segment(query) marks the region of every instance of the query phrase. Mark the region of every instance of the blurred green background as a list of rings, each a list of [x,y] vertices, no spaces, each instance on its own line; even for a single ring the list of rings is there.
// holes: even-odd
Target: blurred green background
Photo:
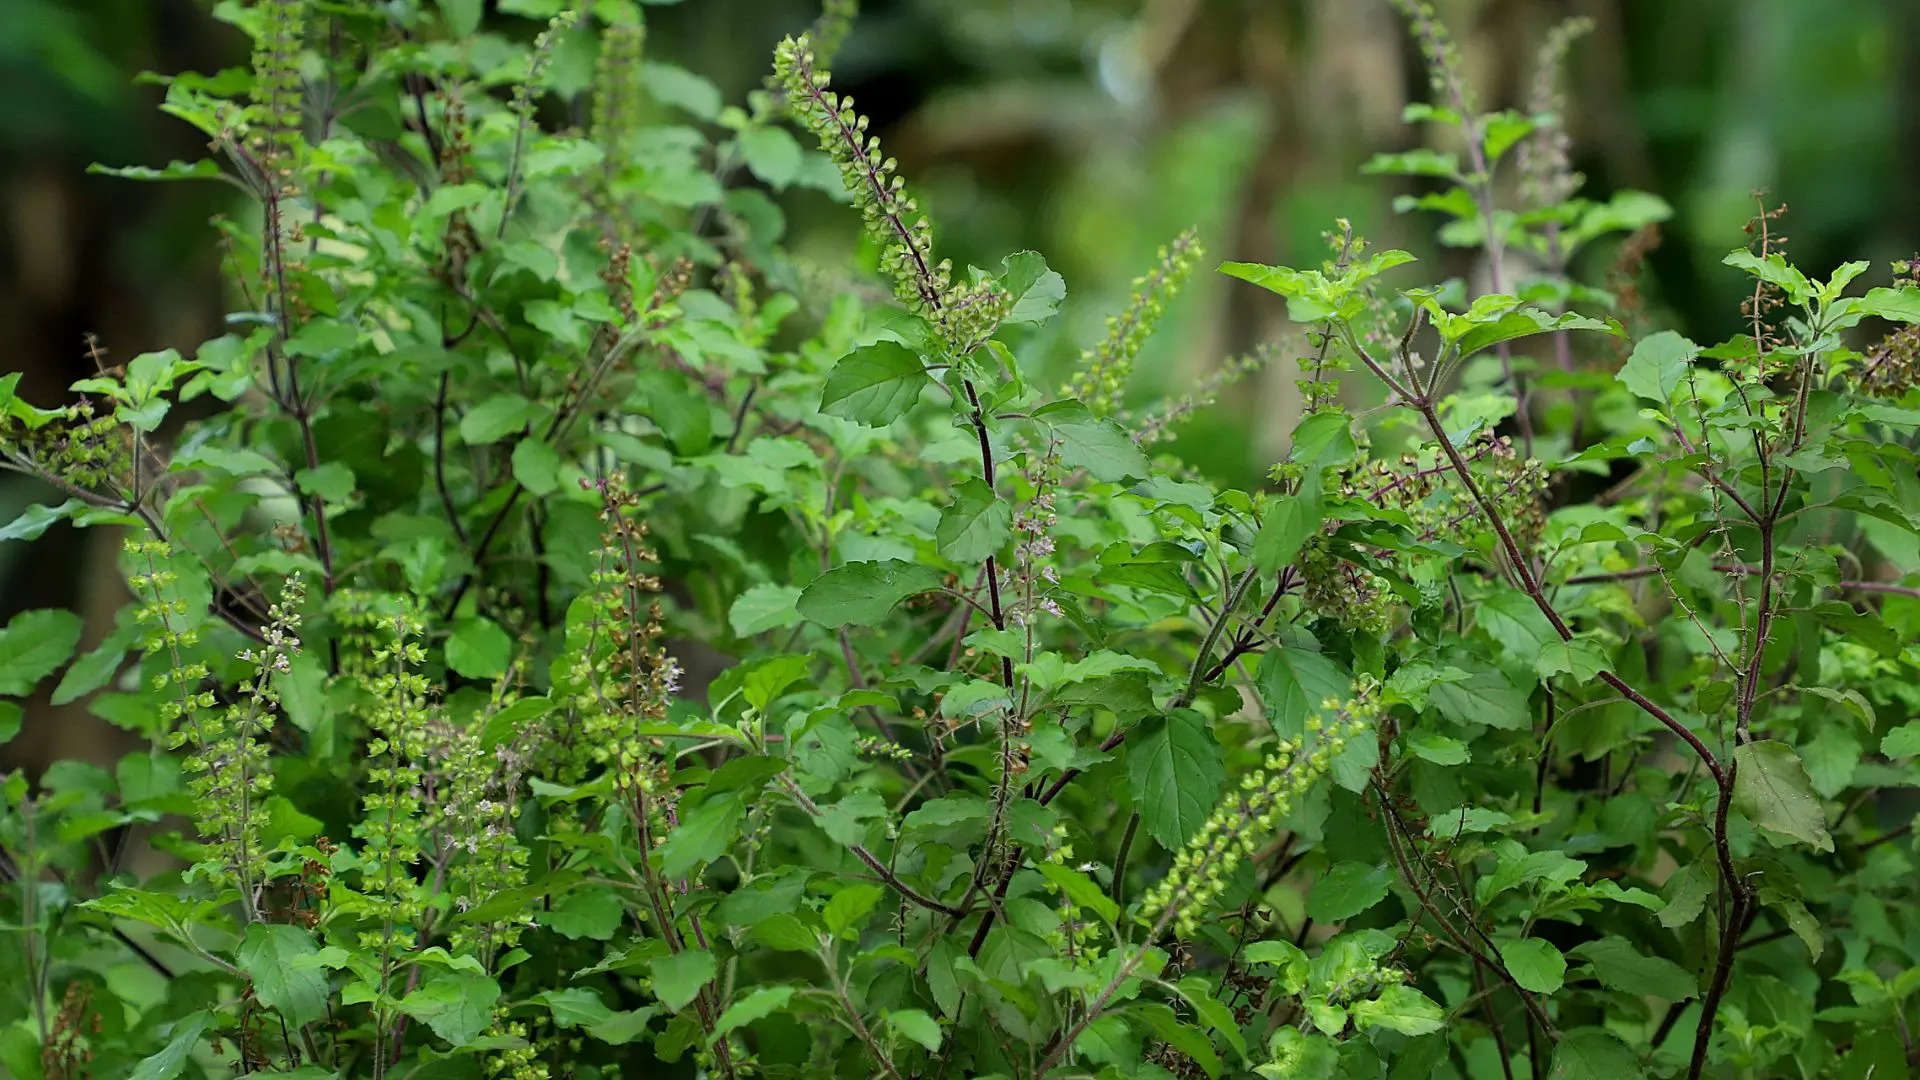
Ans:
[[[834,70],[916,186],[954,262],[993,266],[1010,250],[1038,249],[1069,282],[1069,316],[1039,349],[1063,364],[1095,338],[1162,242],[1196,224],[1209,258],[1312,263],[1322,256],[1321,232],[1341,214],[1372,240],[1440,261],[1440,275],[1472,272],[1463,254],[1434,248],[1430,221],[1395,216],[1390,204],[1406,183],[1358,174],[1372,152],[1412,147],[1423,133],[1400,122],[1401,105],[1428,92],[1420,62],[1387,0],[868,0]],[[1734,331],[1742,277],[1719,266],[1763,188],[1791,209],[1785,224],[1796,260],[1820,273],[1846,258],[1906,258],[1920,245],[1920,0],[1439,0],[1485,105],[1523,105],[1543,35],[1567,16],[1588,15],[1597,29],[1576,46],[1565,77],[1575,158],[1595,198],[1629,187],[1659,192],[1676,210],[1640,281],[1652,320],[1712,341]],[[222,292],[209,216],[224,207],[220,185],[137,184],[85,174],[89,162],[150,164],[204,155],[191,129],[154,111],[161,88],[135,82],[138,71],[214,70],[246,62],[246,43],[200,0],[0,0],[0,339],[28,397],[52,405],[90,366],[83,335],[96,332],[112,361],[171,345],[187,350],[218,330]],[[649,7],[649,54],[708,76],[734,101],[760,83],[778,37],[804,28],[818,10],[809,0],[687,0]],[[1201,270],[1143,354],[1132,392],[1138,401],[1182,390],[1230,356],[1286,334],[1273,298]],[[59,528],[34,544],[0,543],[0,621],[27,607],[76,606],[101,628],[117,600],[108,538]],[[1293,371],[1282,362],[1186,426],[1174,448],[1197,467],[1244,484],[1255,481],[1290,427]],[[840,209],[798,190],[784,198],[796,249],[824,263],[842,258],[854,231]],[[0,473],[0,521],[45,494]],[[488,27],[529,37],[538,24],[495,12]],[[1577,272],[1598,280],[1616,252],[1603,244]],[[11,748],[33,759],[88,750],[70,744]]]

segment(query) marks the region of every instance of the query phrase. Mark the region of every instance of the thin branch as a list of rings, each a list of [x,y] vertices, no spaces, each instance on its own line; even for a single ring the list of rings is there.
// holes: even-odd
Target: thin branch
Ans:
[[[866,847],[857,843],[849,846],[849,850],[872,870],[881,880],[908,900],[926,909],[954,916],[962,916],[966,913],[961,909],[947,905],[920,893],[904,883]],[[784,773],[780,778],[783,788],[810,816],[820,817],[824,812]]]

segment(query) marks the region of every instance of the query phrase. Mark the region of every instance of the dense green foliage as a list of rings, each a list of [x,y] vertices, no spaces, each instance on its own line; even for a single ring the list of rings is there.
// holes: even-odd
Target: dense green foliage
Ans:
[[[740,105],[646,48],[639,7],[601,0],[582,18],[539,0],[484,4],[268,1],[219,7],[256,42],[250,69],[172,78],[165,109],[211,139],[212,160],[109,170],[137,180],[226,179],[248,195],[248,218],[217,223],[233,280],[232,330],[194,353],[150,352],[75,385],[76,405],[36,409],[0,378],[0,456],[66,493],[0,529],[30,539],[58,520],[124,528],[129,603],[95,649],[71,612],[29,611],[0,630],[0,694],[77,701],[151,742],[108,769],[76,761],[4,779],[0,1066],[21,1077],[1109,1076],[1413,1077],[1902,1076],[1913,1066],[1920,951],[1908,789],[1920,787],[1920,590],[1878,576],[1920,536],[1920,291],[1911,266],[1862,289],[1863,262],[1811,277],[1789,259],[1765,202],[1727,268],[1751,293],[1720,345],[1645,326],[1631,292],[1568,279],[1575,254],[1669,214],[1643,192],[1589,200],[1570,171],[1554,73],[1580,25],[1548,41],[1526,109],[1483,111],[1433,13],[1401,3],[1435,90],[1406,117],[1436,129],[1435,148],[1377,157],[1368,171],[1414,177],[1403,208],[1440,214],[1442,242],[1480,250],[1485,280],[1431,282],[1339,221],[1310,267],[1225,262],[1221,271],[1285,298],[1306,412],[1260,491],[1222,489],[1161,450],[1251,363],[1235,361],[1191,395],[1132,412],[1122,391],[1144,340],[1202,258],[1203,236],[1174,236],[1064,386],[1041,380],[1032,352],[1068,285],[1030,250],[986,270],[943,262],[934,223],[827,72],[853,11],[843,0],[773,52],[771,78]],[[848,202],[865,227],[864,266],[817,266],[788,251],[772,191]],[[19,731],[23,706],[0,700],[0,738]]]

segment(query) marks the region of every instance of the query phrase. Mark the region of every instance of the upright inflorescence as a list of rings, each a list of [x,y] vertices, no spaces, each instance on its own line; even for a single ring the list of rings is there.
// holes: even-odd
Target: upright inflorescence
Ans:
[[[811,44],[818,66],[830,67],[850,31],[859,11],[859,0],[824,0],[820,14],[809,28],[805,36]]]
[[[1193,390],[1184,395],[1162,401],[1130,418],[1125,425],[1130,431],[1136,444],[1147,447],[1171,437],[1175,427],[1199,410],[1213,406],[1224,391],[1273,363],[1280,354],[1280,348],[1272,344],[1262,344],[1250,352],[1229,358],[1218,368],[1201,379]]]
[[[251,677],[239,685],[239,699],[227,709],[221,721],[208,727],[207,736],[218,741],[212,751],[189,756],[190,768],[201,758],[206,758],[210,776],[216,760],[221,770],[233,774],[239,791],[229,794],[217,823],[231,840],[223,854],[224,870],[242,887],[244,905],[253,910],[265,873],[260,806],[272,786],[266,739],[281,703],[275,677],[291,673],[291,660],[303,648],[298,636],[306,594],[303,581],[297,574],[285,581],[279,601],[270,606],[261,645],[242,650],[237,657],[254,668]],[[213,822],[203,821],[201,827],[204,836]]]
[[[413,872],[424,849],[425,796],[419,768],[428,756],[432,718],[429,681],[417,670],[427,661],[426,651],[420,643],[421,623],[415,615],[368,612],[355,614],[349,621],[385,625],[385,640],[373,651],[365,686],[372,702],[367,718],[370,737],[366,747],[368,777],[359,832],[364,844],[359,854],[363,893],[371,900],[378,925],[363,936],[362,944],[382,957],[383,970],[390,971],[402,946],[403,930],[418,925],[424,913]]]
[[[592,90],[590,132],[593,142],[606,153],[606,166],[611,169],[619,168],[621,152],[630,148],[631,140],[641,127],[644,101],[640,80],[646,37],[645,23],[637,21],[607,27],[601,37],[601,49]]]
[[[440,754],[444,791],[439,809],[442,831],[455,851],[449,866],[447,883],[457,911],[464,911],[498,893],[525,883],[527,854],[513,834],[522,777],[528,758],[526,745],[541,733],[537,727],[522,731],[518,738],[503,742],[490,752],[479,737],[484,720],[449,730]],[[448,944],[455,954],[476,954],[489,969],[499,954],[517,943],[522,929],[531,923],[530,911],[516,911],[490,921],[455,920],[448,931]],[[488,716],[504,706],[498,694]]]
[[[1427,68],[1431,87],[1435,95],[1444,100],[1461,115],[1462,120],[1471,120],[1476,107],[1470,88],[1464,76],[1464,64],[1457,44],[1431,5],[1424,0],[1390,0],[1409,22]]]
[[[1783,309],[1790,307],[1785,291],[1762,276],[1756,276],[1751,294],[1742,301],[1741,313],[1753,341],[1754,358],[1744,373],[1748,378],[1761,381],[1794,368],[1800,360],[1796,353],[1785,349],[1789,337],[1779,328]],[[1789,210],[1784,203],[1770,208],[1764,203],[1764,192],[1756,191],[1752,195],[1760,207],[1744,228],[1752,254],[1761,261],[1783,253],[1789,238],[1779,231],[1779,223]]]
[[[1305,732],[1299,739],[1282,739],[1260,768],[1244,776],[1237,790],[1225,799],[1175,857],[1171,870],[1144,899],[1141,916],[1151,924],[1169,920],[1182,937],[1197,930],[1208,905],[1221,894],[1239,863],[1253,854],[1278,821],[1292,811],[1300,799],[1330,767],[1349,739],[1367,732],[1378,713],[1377,695],[1371,684],[1361,684],[1349,702],[1328,700],[1305,720]]]
[[[1157,251],[1154,268],[1134,280],[1132,298],[1123,313],[1108,318],[1106,338],[1082,354],[1081,365],[1064,389],[1064,396],[1078,398],[1097,415],[1107,415],[1120,409],[1126,383],[1138,352],[1158,324],[1167,303],[1177,294],[1196,262],[1205,254],[1197,239],[1197,230],[1190,227]]]
[[[301,143],[303,127],[303,91],[299,63],[305,20],[305,0],[261,0],[257,7],[259,22],[252,57],[252,82],[248,148],[268,180],[277,185],[290,184],[295,155]]]
[[[1322,322],[1307,333],[1313,351],[1299,360],[1301,376],[1296,384],[1301,396],[1301,411],[1305,415],[1339,407],[1341,388],[1339,376],[1346,366],[1347,355],[1343,348],[1337,348],[1332,323]],[[1356,235],[1349,219],[1337,218],[1332,229],[1323,233],[1322,238],[1329,251],[1329,256],[1322,264],[1322,272],[1331,280],[1344,276],[1356,256],[1365,251],[1368,242]],[[1378,305],[1369,281],[1368,296],[1370,304]],[[1374,319],[1375,325],[1384,325],[1384,319]]]
[[[1041,613],[1059,618],[1063,611],[1049,593],[1058,582],[1058,572],[1052,563],[1055,547],[1052,531],[1059,522],[1054,506],[1060,470],[1058,443],[1053,443],[1043,453],[1031,455],[1023,477],[1033,494],[1012,516],[1012,526],[1015,538],[1014,557],[1003,585],[1003,593],[1016,598],[1008,613],[1009,620],[1017,625],[1030,625]]]
[[[1920,324],[1908,323],[1901,325],[1874,348],[1864,362],[1857,382],[1862,393],[1880,397],[1897,397],[1920,383]],[[1920,284],[1920,257],[1893,263],[1894,285],[1912,287]]]
[[[70,489],[113,496],[130,489],[133,455],[132,433],[110,410],[98,411],[93,400],[84,398],[61,409],[32,418],[0,412],[0,456]]]
[[[1559,84],[1569,52],[1575,41],[1594,30],[1593,20],[1577,16],[1559,23],[1548,35],[1537,54],[1535,72],[1529,89],[1528,108],[1538,124],[1533,134],[1518,147],[1523,195],[1536,207],[1552,207],[1570,198],[1580,188],[1584,178],[1570,168],[1571,138],[1564,123],[1565,99]]]
[[[555,731],[555,738],[541,748],[544,772],[571,784],[600,769],[608,769],[639,830],[665,835],[673,794],[665,758],[656,740],[640,732],[665,722],[670,704],[681,688],[682,666],[665,651],[659,580],[652,569],[655,557],[647,545],[647,527],[638,517],[639,499],[617,474],[600,483],[602,544],[591,590],[579,601],[590,607],[591,617],[571,633],[560,663],[565,677],[557,681],[570,701],[574,724]]]
[[[866,134],[870,120],[856,111],[851,100],[830,90],[830,73],[820,68],[808,37],[784,39],[775,51],[774,73],[794,116],[811,132],[840,171],[846,189],[862,214],[865,227],[880,249],[879,271],[891,284],[895,298],[928,322],[951,352],[961,356],[982,344],[998,325],[1011,303],[1006,291],[990,278],[956,283],[950,261],[933,259],[933,229],[897,173],[897,162],[884,154],[877,138]]]
[[[240,685],[238,699],[221,711],[214,693],[202,689],[212,674],[205,664],[185,660],[197,643],[197,633],[183,628],[188,608],[178,589],[177,575],[166,565],[171,551],[165,542],[148,539],[129,542],[126,552],[144,570],[130,575],[130,585],[144,600],[138,615],[149,631],[145,649],[165,656],[166,667],[155,679],[157,689],[169,690],[160,715],[168,749],[184,750],[189,792],[193,795],[195,827],[212,851],[195,871],[239,890],[244,913],[250,921],[259,917],[258,897],[266,875],[259,807],[272,785],[265,738],[279,704],[274,678],[291,670],[291,657],[301,649],[298,633],[305,593],[299,577],[288,579],[281,600],[272,606],[260,646],[243,650],[237,658],[253,667],[253,675]]]

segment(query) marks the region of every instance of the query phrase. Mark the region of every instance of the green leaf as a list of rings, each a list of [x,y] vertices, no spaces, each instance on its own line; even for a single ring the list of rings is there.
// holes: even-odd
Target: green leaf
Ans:
[[[211,159],[201,159],[189,163],[177,159],[160,168],[145,166],[109,166],[99,163],[90,163],[85,171],[90,175],[102,175],[143,182],[206,179],[223,179],[224,175],[217,162]]]
[[[759,178],[776,189],[785,189],[799,173],[803,154],[799,143],[786,129],[776,126],[763,126],[749,129],[738,136],[738,145],[744,162]]]
[[[203,1011],[191,1015],[176,1022],[167,1045],[159,1051],[139,1061],[127,1076],[129,1080],[172,1080],[184,1070],[201,1036],[210,1025],[213,1018],[211,1014]]]
[[[19,516],[0,528],[0,542],[12,540],[36,540],[52,525],[69,518],[86,505],[77,499],[70,499],[58,505],[34,504],[27,507]]]
[[[964,564],[978,564],[1003,547],[1011,537],[1011,507],[999,498],[978,478],[970,478],[956,486],[954,502],[943,511],[936,532],[936,547],[942,556]]]
[[[1893,321],[1912,323],[1920,322],[1920,288],[1908,285],[1896,288],[1878,287],[1871,289],[1858,302],[1855,310]]]
[[[1258,670],[1258,688],[1270,722],[1282,738],[1297,738],[1304,735],[1306,718],[1321,712],[1327,699],[1344,700],[1352,694],[1353,677],[1323,653],[1290,645],[1269,648],[1262,656]]]
[[[1351,861],[1335,863],[1310,889],[1307,902],[1307,913],[1318,922],[1326,923],[1342,921],[1367,911],[1386,897],[1391,883],[1391,874],[1384,865]]]
[[[1468,745],[1461,740],[1432,731],[1418,729],[1407,733],[1405,739],[1406,747],[1419,758],[1444,767],[1462,765],[1471,759]]]
[[[1309,414],[1298,423],[1290,435],[1287,459],[1309,470],[1316,470],[1343,465],[1352,459],[1359,449],[1352,433],[1352,418],[1338,407]]]
[[[1616,1037],[1601,1029],[1585,1028],[1567,1032],[1554,1048],[1547,1080],[1637,1080],[1644,1075],[1633,1052]]]
[[[930,1053],[938,1051],[942,1040],[942,1034],[938,1022],[926,1012],[916,1009],[889,1011],[884,1019],[887,1025],[918,1044]]]
[[[795,654],[784,654],[760,659],[739,670],[741,696],[755,709],[762,712],[790,686],[806,677],[810,662],[807,656]]]
[[[1488,165],[1498,162],[1512,146],[1536,130],[1533,118],[1509,110],[1484,117],[1483,149]]]
[[[850,352],[837,362],[825,381],[820,400],[820,411],[870,426],[883,427],[905,415],[917,401],[923,388],[931,382],[918,355],[897,342],[882,341]]]
[[[767,986],[756,988],[731,1004],[716,1022],[713,1035],[717,1039],[730,1032],[767,1016],[784,1007],[796,992],[793,986]]]
[[[1197,1026],[1223,1037],[1244,1061],[1248,1052],[1247,1043],[1233,1012],[1215,997],[1206,979],[1196,976],[1189,976],[1174,984],[1174,988],[1193,1010]]]
[[[1577,637],[1569,641],[1559,640],[1556,633],[1554,639],[1543,644],[1534,664],[1534,671],[1544,679],[1561,674],[1570,674],[1576,682],[1591,682],[1601,672],[1610,669],[1610,659],[1598,642],[1592,639]]]
[[[1770,253],[1763,259],[1744,248],[1734,250],[1723,259],[1723,264],[1742,269],[1759,278],[1782,289],[1794,303],[1803,303],[1812,297],[1815,291],[1805,275],[1786,261],[1779,252]]]
[[[1127,740],[1127,775],[1134,803],[1150,836],[1168,850],[1176,850],[1198,831],[1219,798],[1225,777],[1223,754],[1202,714],[1183,708],[1165,716],[1151,717],[1141,722]]]
[[[128,651],[140,639],[142,628],[138,619],[126,619],[94,648],[73,661],[57,684],[49,700],[53,706],[63,705],[83,697],[104,685],[119,671]]]
[[[291,1024],[297,1027],[322,1019],[327,1015],[329,992],[327,978],[317,964],[307,961],[318,953],[318,947],[309,931],[300,926],[274,923],[254,923],[249,925],[236,954],[236,963],[251,977],[254,996],[262,1004],[277,1011]]]
[[[398,1007],[402,1012],[424,1023],[440,1038],[456,1046],[469,1044],[491,1025],[494,1004],[500,996],[499,985],[485,973],[463,970],[449,970],[435,974],[423,985],[401,1000]]]
[[[849,929],[855,929],[867,917],[884,894],[884,888],[868,883],[856,883],[844,887],[837,892],[822,910],[822,919],[831,935],[839,936]]]
[[[1878,721],[1873,705],[1858,691],[1850,688],[1838,689],[1830,687],[1806,686],[1800,687],[1803,691],[1839,705],[1860,722],[1869,734],[1873,731]]]
[[[1899,759],[1920,755],[1920,721],[1912,721],[1890,729],[1883,738],[1880,747],[1880,752],[1889,759]]]
[[[533,999],[547,1005],[557,1026],[564,1028],[584,1027],[606,1020],[612,1013],[595,990],[581,988],[572,988],[559,990],[547,990]]]
[[[0,746],[16,737],[21,729],[24,714],[21,706],[14,702],[0,700]]]
[[[1125,430],[1111,420],[1096,417],[1080,402],[1062,401],[1045,406],[1033,413],[1034,419],[1046,425],[1061,443],[1060,454],[1062,462],[1071,467],[1084,469],[1097,480],[1110,483],[1148,478],[1150,471],[1148,459]]]
[[[1733,799],[1734,806],[1765,832],[1809,845],[1821,852],[1832,852],[1833,843],[1825,823],[1825,815],[1795,748],[1778,739],[1745,743],[1734,749],[1733,760],[1736,770]]]
[[[15,616],[0,633],[0,695],[24,696],[30,693],[39,681],[55,670],[70,657],[82,631],[81,619],[71,612],[55,609],[40,609],[23,612]]]
[[[1630,232],[1649,224],[1666,220],[1672,216],[1672,207],[1664,200],[1649,193],[1628,189],[1615,192],[1608,202],[1589,206],[1574,227],[1563,234],[1566,251],[1572,252],[1596,237],[1612,231]]]
[[[1321,523],[1321,504],[1319,498],[1303,494],[1278,497],[1270,503],[1253,547],[1253,561],[1262,574],[1272,573],[1292,562],[1306,541],[1318,531]]]
[[[512,640],[499,625],[484,617],[471,617],[457,623],[445,646],[446,666],[463,676],[476,679],[493,679],[506,673],[511,656]]]
[[[1473,608],[1473,616],[1477,624],[1514,660],[1532,668],[1548,648],[1562,643],[1562,639],[1535,602],[1519,589],[1501,588]]]
[[[464,37],[475,32],[480,24],[484,7],[484,0],[437,0],[449,33],[456,37]]]
[[[1808,950],[1811,960],[1817,963],[1824,951],[1824,930],[1822,925],[1797,897],[1783,895],[1776,889],[1764,888],[1760,890],[1761,901],[1778,914]]]
[[[1697,993],[1698,987],[1693,975],[1670,960],[1643,955],[1626,938],[1609,936],[1577,945],[1570,954],[1588,961],[1602,984],[1610,989],[1634,995],[1659,997],[1671,1001],[1683,1000]]]
[[[1013,302],[1002,322],[1007,325],[1039,322],[1051,317],[1059,308],[1066,294],[1065,282],[1058,273],[1049,269],[1043,257],[1033,251],[1020,251],[1004,258],[1000,282]]]
[[[819,931],[794,915],[780,912],[755,923],[751,932],[755,941],[777,950],[806,953],[817,953],[822,945]]]
[[[1811,787],[1822,799],[1833,799],[1849,786],[1856,768],[1860,762],[1863,746],[1850,728],[1830,724],[1822,727],[1817,736],[1803,745],[1802,753]]]
[[[295,483],[301,491],[330,502],[341,502],[350,498],[354,490],[355,478],[353,471],[347,466],[337,461],[324,463],[316,468],[302,468],[295,473]]]
[[[649,61],[642,65],[640,81],[650,96],[661,103],[677,107],[702,120],[711,122],[718,119],[724,99],[718,88],[707,79],[672,64]]]
[[[1571,313],[1564,313],[1556,316],[1530,308],[1521,308],[1471,326],[1458,338],[1458,349],[1460,357],[1468,357],[1500,343],[1548,332],[1573,330],[1594,331],[1617,335],[1623,333],[1616,323]]]
[[[1271,964],[1280,969],[1279,984],[1289,995],[1297,995],[1305,986],[1309,978],[1311,962],[1302,950],[1287,940],[1270,940],[1253,943],[1247,946],[1243,954],[1246,962]]]
[[[720,797],[706,800],[693,810],[682,815],[679,825],[673,829],[661,847],[662,871],[672,878],[683,878],[698,866],[718,859],[739,835],[740,820],[744,814],[744,805],[738,797]]]
[[[903,598],[939,588],[943,577],[933,568],[896,559],[883,561],[852,562],[831,570],[817,578],[802,591],[795,606],[803,617],[831,628],[853,623],[870,625],[879,623]]]
[[[1649,336],[1638,343],[1618,374],[1619,380],[1635,395],[1664,410],[1683,379],[1688,366],[1700,353],[1700,346],[1672,330],[1667,330]]]
[[[1429,1035],[1445,1026],[1445,1014],[1437,1004],[1416,989],[1402,984],[1389,985],[1376,999],[1354,1003],[1351,1010],[1355,1023],[1362,1028],[1383,1028],[1411,1036]]]
[[[1036,863],[1038,871],[1075,906],[1088,910],[1109,923],[1115,922],[1120,916],[1119,906],[1086,874],[1069,866],[1052,862]]]
[[[532,494],[538,496],[549,494],[558,488],[560,483],[559,474],[565,463],[556,450],[541,438],[525,438],[516,443],[510,459],[515,479]]]
[[[1516,982],[1523,988],[1536,993],[1549,994],[1557,992],[1564,983],[1566,960],[1556,947],[1543,939],[1530,937],[1504,941],[1499,944],[1499,953],[1503,963]]]
[[[551,300],[530,300],[524,309],[528,325],[570,348],[579,348],[586,343],[586,329],[570,308]]]
[[[625,910],[617,894],[609,887],[588,886],[574,889],[555,901],[550,909],[539,913],[538,921],[569,940],[611,940],[625,916]]]
[[[1426,176],[1446,178],[1461,178],[1457,156],[1424,148],[1398,153],[1375,153],[1361,168],[1362,174],[1385,174]]]
[[[1715,874],[1699,863],[1691,863],[1676,870],[1665,885],[1666,905],[1658,914],[1657,918],[1662,925],[1670,929],[1689,924],[1704,911],[1705,902],[1712,893],[1715,882]]]
[[[485,444],[495,442],[530,425],[542,413],[539,407],[518,393],[501,393],[488,398],[466,413],[460,422],[459,429],[462,439],[469,444]]]
[[[484,7],[484,0],[437,0],[449,33],[456,37],[464,37],[473,33],[480,25]]]
[[[1136,1002],[1128,1008],[1125,1015],[1143,1021],[1157,1037],[1194,1062],[1212,1080],[1221,1074],[1221,1063],[1208,1038],[1194,1025],[1183,1023],[1169,1006],[1156,1002]]]
[[[677,1013],[695,998],[701,989],[715,977],[717,969],[713,955],[705,949],[686,949],[676,954],[669,954],[655,959],[652,966],[652,988],[656,997],[669,1008]]]
[[[1302,271],[1283,266],[1272,266],[1248,262],[1224,262],[1216,269],[1220,272],[1256,285],[1286,298],[1288,316],[1292,321],[1303,324],[1323,322],[1341,313],[1344,305],[1351,303],[1352,283],[1332,283],[1319,271]]]
[[[760,584],[747,590],[737,597],[729,610],[729,622],[736,635],[744,637],[791,626],[801,620],[796,604],[803,591],[798,587],[778,584]]]

